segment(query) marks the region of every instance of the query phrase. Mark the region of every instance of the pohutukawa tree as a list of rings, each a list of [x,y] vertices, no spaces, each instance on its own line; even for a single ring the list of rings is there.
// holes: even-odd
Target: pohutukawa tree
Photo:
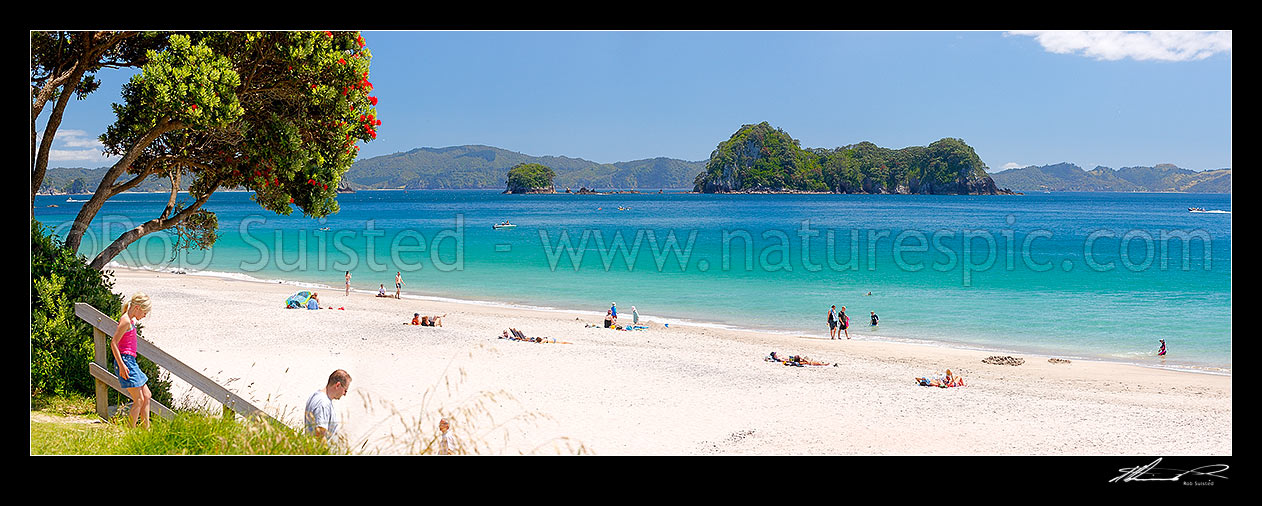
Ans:
[[[100,137],[107,153],[121,157],[104,176],[94,195],[83,206],[66,237],[66,245],[76,251],[88,226],[106,200],[152,177],[169,179],[172,193],[164,212],[117,237],[89,263],[99,270],[140,236],[171,229],[179,248],[209,247],[216,239],[217,218],[203,206],[219,188],[244,188],[254,192],[253,199],[263,208],[287,216],[297,207],[307,216],[320,217],[337,212],[336,192],[340,179],[358,155],[357,142],[374,140],[379,125],[369,77],[371,54],[359,32],[223,32],[170,34],[165,48],[149,51],[140,72],[122,88],[123,103],[113,106],[118,120]],[[178,194],[183,180],[189,181],[189,201],[181,201]]]
[[[59,128],[65,110],[71,97],[84,98],[101,86],[94,74],[104,68],[138,67],[143,64],[148,50],[164,47],[169,34],[129,32],[58,31],[54,32],[31,32],[31,126],[32,202],[44,179],[53,138]],[[53,105],[44,130],[37,143],[36,121],[50,101]]]

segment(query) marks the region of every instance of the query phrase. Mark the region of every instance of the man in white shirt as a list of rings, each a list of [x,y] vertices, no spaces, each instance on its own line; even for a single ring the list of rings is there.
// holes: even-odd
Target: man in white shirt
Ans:
[[[445,418],[440,420],[439,425],[440,432],[438,440],[438,455],[455,455],[458,447],[453,435],[450,432],[450,424]]]
[[[342,398],[348,390],[351,379],[350,375],[342,369],[338,369],[331,374],[325,387],[313,393],[307,400],[304,411],[305,429],[307,433],[327,438],[331,438],[336,435],[339,427],[339,418],[331,401]]]

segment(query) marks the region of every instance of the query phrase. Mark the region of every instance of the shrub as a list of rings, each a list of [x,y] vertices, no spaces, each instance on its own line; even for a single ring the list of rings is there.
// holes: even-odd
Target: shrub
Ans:
[[[32,219],[31,230],[31,396],[72,394],[94,396],[94,382],[87,365],[93,360],[92,326],[74,315],[74,302],[84,302],[115,318],[121,316],[122,297],[114,293],[112,275],[90,268],[82,258],[65,248],[48,227]],[[139,366],[150,379],[148,384],[155,400],[169,405],[171,399],[169,378],[152,361],[139,356]]]

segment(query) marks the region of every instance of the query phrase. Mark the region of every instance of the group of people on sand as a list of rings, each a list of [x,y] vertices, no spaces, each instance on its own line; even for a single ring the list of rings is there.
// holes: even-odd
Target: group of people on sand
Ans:
[[[422,316],[418,313],[414,313],[414,316],[410,324],[413,325],[437,327],[442,327],[442,318],[446,317],[446,313],[440,316]]]
[[[832,305],[827,316],[827,321],[830,332],[830,339],[838,339],[844,334],[846,339],[850,339],[848,329],[850,325],[850,321],[849,317],[846,313],[846,307],[842,305],[839,311],[836,305]],[[870,323],[872,328],[876,328],[879,323],[879,317],[873,310],[870,314]]]
[[[611,307],[607,312],[604,319],[604,328],[608,328],[621,329],[618,323],[618,316],[616,302],[611,302]],[[631,306],[632,327],[639,325],[639,315],[635,306]]]
[[[400,271],[397,271],[395,280],[396,288],[396,293],[392,296],[387,293],[385,286],[381,283],[377,297],[392,297],[397,299],[401,298],[401,288],[405,283],[402,279]],[[350,275],[348,270],[346,275],[347,289],[347,294],[349,294],[349,285]]]
[[[946,388],[964,386],[964,381],[962,377],[954,374],[950,369],[946,369],[945,375],[936,375],[929,377],[920,377],[914,378],[918,385],[923,386],[937,387]]]

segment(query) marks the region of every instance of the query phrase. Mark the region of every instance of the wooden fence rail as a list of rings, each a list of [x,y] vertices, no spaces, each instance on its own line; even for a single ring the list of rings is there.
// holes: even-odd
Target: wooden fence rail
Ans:
[[[87,303],[75,303],[75,315],[92,325],[94,337],[94,361],[89,366],[89,371],[95,380],[96,411],[104,419],[110,418],[110,408],[108,404],[108,388],[112,388],[126,397],[131,398],[120,383],[119,378],[110,371],[109,362],[112,357],[110,342],[119,323]],[[137,353],[147,358],[173,375],[178,377],[222,404],[224,417],[231,417],[240,412],[243,416],[262,416],[269,420],[276,420],[246,400],[198,372],[146,340],[137,337]],[[169,408],[155,401],[151,401],[151,411],[168,420],[175,415]]]

